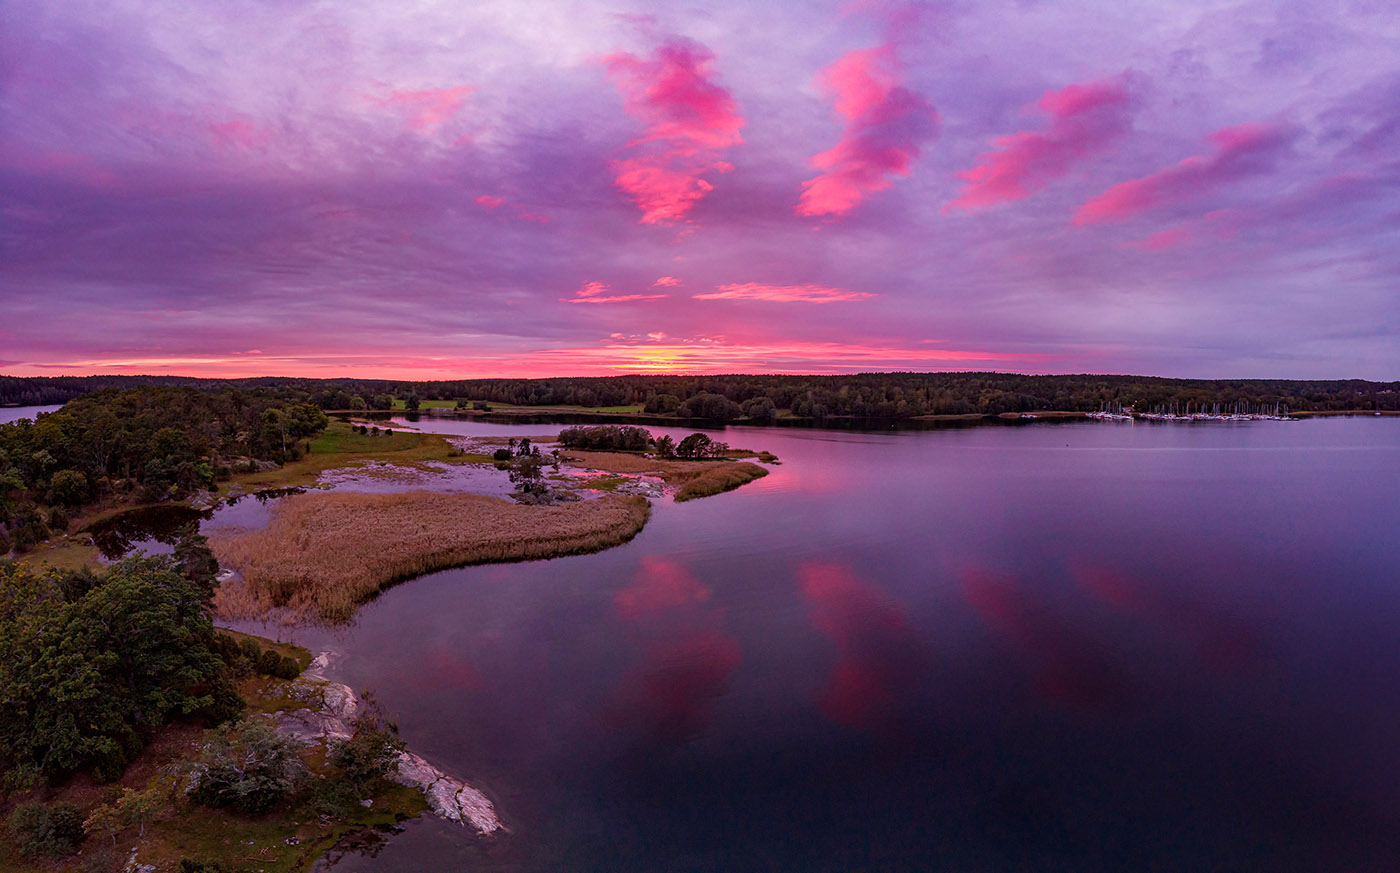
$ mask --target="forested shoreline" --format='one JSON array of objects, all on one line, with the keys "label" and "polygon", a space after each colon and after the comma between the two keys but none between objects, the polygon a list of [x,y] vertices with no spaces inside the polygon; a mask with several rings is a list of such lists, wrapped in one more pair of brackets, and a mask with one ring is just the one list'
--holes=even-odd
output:
[{"label": "forested shoreline", "polygon": [[66,528],[77,515],[94,506],[161,501],[217,488],[217,483],[237,472],[300,457],[300,440],[320,432],[328,422],[323,410],[313,404],[285,401],[270,392],[230,389],[204,391],[188,386],[145,386],[123,390],[108,388],[73,399],[57,412],[0,426],[0,556],[12,549],[22,551]]},{"label": "forested shoreline", "polygon": [[1106,404],[1137,405],[1141,410],[1158,406],[1280,406],[1295,412],[1400,411],[1400,383],[1357,380],[1200,380],[1120,375],[1028,375],[990,372],[918,373],[899,372],[825,376],[791,375],[728,375],[706,376],[641,375],[579,378],[493,379],[413,382],[383,380],[262,377],[228,380],[154,376],[0,377],[0,405],[60,404],[100,389],[172,386],[209,393],[245,392],[278,404],[305,403],[327,410],[386,409],[435,401],[468,409],[495,405],[575,407],[586,410],[629,408],[631,412],[682,419],[766,423],[785,417],[820,420],[830,418],[907,419],[930,415],[992,415],[1053,410],[1090,412]]}]

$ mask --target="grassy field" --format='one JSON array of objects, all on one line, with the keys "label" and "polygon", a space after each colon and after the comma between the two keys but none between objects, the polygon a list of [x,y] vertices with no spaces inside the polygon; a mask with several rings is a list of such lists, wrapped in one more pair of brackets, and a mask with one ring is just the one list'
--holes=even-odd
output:
[{"label": "grassy field", "polygon": [[[456,400],[421,400],[419,409],[452,409],[456,407]],[[395,399],[394,404],[394,410],[402,411],[406,410],[406,405],[404,399]]]},{"label": "grassy field", "polygon": [[[492,414],[500,413],[509,414],[549,414],[554,413],[616,415],[641,415],[645,408],[641,404],[595,407],[586,407],[574,405],[518,405],[503,403],[490,402],[488,412]],[[480,414],[486,414],[482,411],[469,409],[468,411]]]},{"label": "grassy field", "polygon": [[280,468],[264,472],[236,474],[224,487],[237,486],[245,491],[313,484],[325,470],[362,466],[375,462],[386,462],[410,466],[426,462],[439,463],[490,463],[489,455],[461,453],[444,436],[415,432],[381,432],[377,435],[362,435],[348,423],[334,420],[322,433],[310,442],[309,451],[299,460],[289,462]]},{"label": "grassy field", "polygon": [[281,608],[293,619],[347,622],[357,606],[393,583],[439,569],[477,563],[545,558],[596,551],[626,542],[644,527],[650,509],[645,499],[613,497],[556,506],[528,506],[480,495],[409,492],[388,494],[304,494],[285,498],[267,529],[214,536],[210,542],[221,564],[239,570],[241,582],[223,584],[216,595],[216,609],[227,618],[261,617]]}]

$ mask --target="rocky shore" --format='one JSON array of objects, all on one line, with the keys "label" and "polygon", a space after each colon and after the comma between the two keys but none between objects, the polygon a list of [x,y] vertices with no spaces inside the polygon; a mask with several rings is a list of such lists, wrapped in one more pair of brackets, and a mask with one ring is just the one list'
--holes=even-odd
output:
[{"label": "rocky shore", "polygon": [[[292,685],[292,692],[298,700],[306,704],[303,708],[278,712],[273,717],[279,732],[309,743],[349,739],[353,730],[353,721],[362,709],[362,702],[350,687],[327,679],[325,672],[329,667],[332,653],[322,652]],[[478,789],[457,778],[448,775],[419,755],[404,750],[400,755],[394,780],[422,792],[431,810],[441,818],[469,827],[482,836],[488,836],[504,829],[491,801]]]}]

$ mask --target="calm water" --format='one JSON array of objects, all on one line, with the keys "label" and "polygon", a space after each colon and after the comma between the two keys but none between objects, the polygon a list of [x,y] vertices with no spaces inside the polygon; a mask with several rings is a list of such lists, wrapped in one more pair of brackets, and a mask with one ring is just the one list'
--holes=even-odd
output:
[{"label": "calm water", "polygon": [[[872,434],[780,429],[729,429],[730,443],[775,451],[785,463],[739,492],[686,504],[662,503],[632,544],[593,556],[442,572],[396,587],[365,608],[349,630],[295,632],[301,643],[338,650],[341,680],[374,689],[413,748],[491,793],[513,833],[483,844],[436,820],[417,820],[373,858],[345,858],[335,871],[1309,871],[1397,869],[1400,838],[1400,422],[1357,418],[1285,423],[1182,425],[1075,423]],[[499,425],[424,421],[424,430],[499,433]]]},{"label": "calm water", "polygon": [[20,419],[27,419],[34,420],[38,415],[59,410],[62,405],[47,405],[43,406],[0,407],[0,424],[11,423]]}]

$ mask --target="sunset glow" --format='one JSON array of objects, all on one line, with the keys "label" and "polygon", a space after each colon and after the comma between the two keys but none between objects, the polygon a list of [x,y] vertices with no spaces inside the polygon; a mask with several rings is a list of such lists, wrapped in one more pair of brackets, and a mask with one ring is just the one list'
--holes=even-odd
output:
[{"label": "sunset glow", "polygon": [[151,4],[10,4],[0,22],[0,372],[16,375],[123,373],[451,378],[659,372],[846,372],[885,369],[1126,372],[1197,377],[1393,378],[1400,365],[1400,50],[1400,20],[1388,4],[1156,4],[906,3],[716,4],[683,9],[638,2],[317,5]]}]

